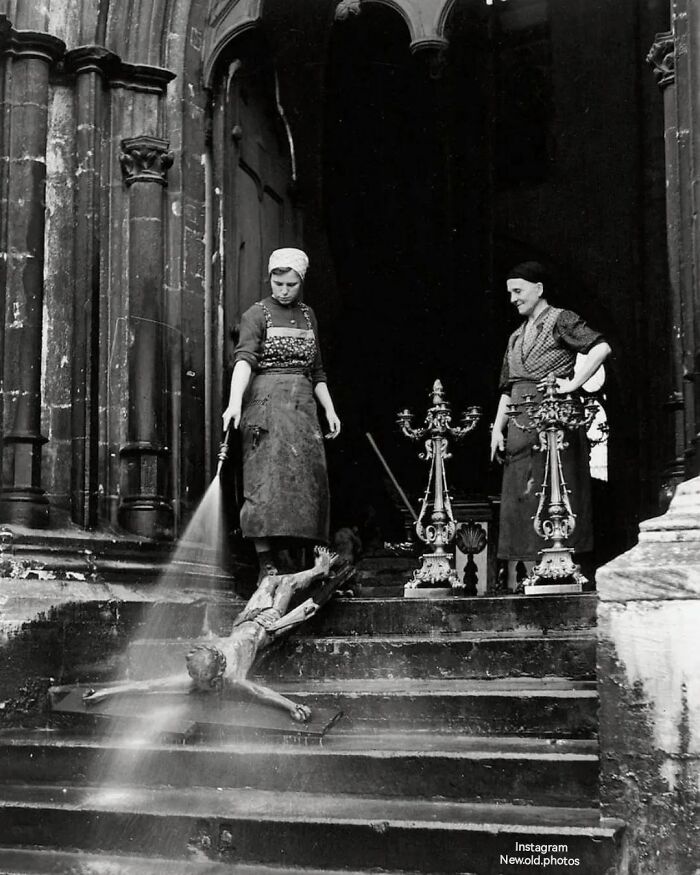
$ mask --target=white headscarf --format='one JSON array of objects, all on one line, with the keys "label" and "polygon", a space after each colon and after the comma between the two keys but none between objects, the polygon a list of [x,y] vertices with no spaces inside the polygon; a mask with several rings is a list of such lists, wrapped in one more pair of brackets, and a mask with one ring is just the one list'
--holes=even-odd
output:
[{"label": "white headscarf", "polygon": [[281,248],[273,251],[269,257],[268,270],[268,276],[274,269],[281,268],[294,270],[300,277],[302,281],[309,266],[309,259],[305,252],[296,248]]}]

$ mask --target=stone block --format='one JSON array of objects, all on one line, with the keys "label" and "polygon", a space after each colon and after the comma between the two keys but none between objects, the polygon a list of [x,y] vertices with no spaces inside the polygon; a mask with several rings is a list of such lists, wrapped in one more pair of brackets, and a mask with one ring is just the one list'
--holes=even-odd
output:
[{"label": "stone block", "polygon": [[697,630],[700,624],[700,477],[680,485],[666,515],[641,524],[638,545],[598,571],[599,605],[598,677],[600,704],[601,775],[601,804],[605,815],[620,817],[628,823],[630,842],[630,871],[644,875],[693,875],[700,855],[700,653],[697,647]]}]

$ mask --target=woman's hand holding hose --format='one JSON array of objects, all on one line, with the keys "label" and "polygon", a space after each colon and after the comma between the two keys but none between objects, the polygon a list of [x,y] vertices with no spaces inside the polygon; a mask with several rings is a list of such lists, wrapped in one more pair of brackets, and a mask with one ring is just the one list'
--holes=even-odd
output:
[{"label": "woman's hand holding hose", "polygon": [[241,417],[241,402],[237,404],[230,404],[222,414],[224,432],[226,432],[231,425],[234,429],[238,429]]}]

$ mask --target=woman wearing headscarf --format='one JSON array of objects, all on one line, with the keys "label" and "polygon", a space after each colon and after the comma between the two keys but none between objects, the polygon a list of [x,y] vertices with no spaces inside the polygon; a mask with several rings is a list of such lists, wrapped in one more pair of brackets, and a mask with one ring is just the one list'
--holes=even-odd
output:
[{"label": "woman wearing headscarf", "polygon": [[307,255],[300,249],[284,248],[271,252],[268,265],[271,294],[248,309],[242,316],[239,340],[235,352],[228,407],[223,414],[224,431],[231,425],[241,430],[243,461],[243,503],[240,513],[241,534],[253,540],[262,573],[279,562],[280,548],[299,543],[327,543],[329,534],[329,493],[324,444],[317,412],[317,401],[324,412],[328,427],[326,438],[333,439],[339,434],[341,426],[328,389],[320,351],[316,318],[312,310],[299,299],[309,262]]},{"label": "woman wearing headscarf", "polygon": [[[545,453],[534,451],[540,440],[536,431],[523,431],[510,421],[506,413],[509,403],[520,403],[528,393],[541,400],[545,380],[549,374],[555,374],[557,393],[575,393],[595,374],[612,350],[600,333],[592,329],[575,313],[548,305],[546,296],[549,283],[546,270],[539,262],[525,262],[515,266],[508,274],[507,287],[511,302],[525,321],[510,336],[503,362],[499,386],[501,395],[491,436],[491,459],[498,458],[504,465],[500,518],[498,557],[511,563],[521,560],[529,565],[534,562],[545,544],[534,530],[533,521],[544,474]],[[579,428],[567,435],[568,447],[561,453],[564,476],[577,524],[568,543],[576,554],[592,551],[593,543],[588,442],[583,429]],[[574,373],[577,355],[583,355]]]}]

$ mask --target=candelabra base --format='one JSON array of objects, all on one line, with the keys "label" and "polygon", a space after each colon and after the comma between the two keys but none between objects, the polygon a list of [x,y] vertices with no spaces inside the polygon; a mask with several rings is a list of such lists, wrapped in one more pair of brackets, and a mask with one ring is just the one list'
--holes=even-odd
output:
[{"label": "candelabra base", "polygon": [[580,568],[573,560],[571,550],[566,547],[553,547],[542,550],[540,554],[540,561],[533,569],[531,574],[524,582],[524,594],[529,595],[540,595],[581,593],[584,585],[587,581]]},{"label": "candelabra base", "polygon": [[533,583],[529,579],[524,582],[524,587],[523,591],[525,595],[548,595],[577,594],[582,592],[583,588],[581,583],[574,582],[548,583],[539,582]]},{"label": "candelabra base", "polygon": [[452,598],[458,594],[450,587],[433,587],[411,588],[410,582],[404,585],[404,597],[415,599],[443,599]]},{"label": "candelabra base", "polygon": [[456,595],[464,595],[465,586],[452,566],[449,555],[445,554],[430,553],[421,555],[422,566],[414,572],[412,579],[405,584],[404,593],[405,597],[423,598],[428,597],[433,598],[448,597]]}]

